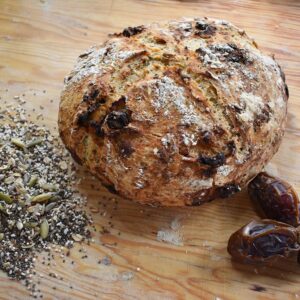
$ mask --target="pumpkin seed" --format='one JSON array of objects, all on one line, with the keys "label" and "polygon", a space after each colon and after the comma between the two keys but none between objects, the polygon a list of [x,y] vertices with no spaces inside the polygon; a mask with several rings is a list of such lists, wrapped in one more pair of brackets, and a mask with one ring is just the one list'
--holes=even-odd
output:
[{"label": "pumpkin seed", "polygon": [[32,176],[31,177],[27,185],[29,186],[27,187],[31,187],[35,186],[36,182],[37,184],[38,178],[36,175],[34,175]]},{"label": "pumpkin seed", "polygon": [[0,203],[0,212],[5,213],[3,214],[7,214],[6,208]]},{"label": "pumpkin seed", "polygon": [[52,191],[57,191],[58,189],[56,185],[45,183],[46,184],[41,184],[40,187],[45,190]]},{"label": "pumpkin seed", "polygon": [[4,238],[4,233],[0,233],[0,240],[1,242]]},{"label": "pumpkin seed", "polygon": [[26,147],[28,148],[41,144],[44,140],[45,139],[40,137],[38,138],[37,138],[33,140],[28,143],[27,143]]},{"label": "pumpkin seed", "polygon": [[24,150],[26,147],[26,145],[18,138],[12,138],[11,141],[11,143]]},{"label": "pumpkin seed", "polygon": [[11,204],[13,201],[13,199],[8,195],[1,192],[0,193],[0,200],[2,200],[8,204]]},{"label": "pumpkin seed", "polygon": [[47,212],[53,209],[56,205],[56,203],[54,202],[50,202],[52,203],[47,204],[45,208],[45,212]]},{"label": "pumpkin seed", "polygon": [[53,197],[53,193],[43,193],[41,194],[40,194],[36,196],[32,197],[31,202],[32,203],[41,203],[45,202],[49,200]]}]

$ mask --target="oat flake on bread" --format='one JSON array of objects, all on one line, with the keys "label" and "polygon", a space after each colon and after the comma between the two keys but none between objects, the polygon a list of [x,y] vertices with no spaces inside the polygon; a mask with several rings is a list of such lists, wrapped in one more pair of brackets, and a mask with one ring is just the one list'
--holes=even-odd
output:
[{"label": "oat flake on bread", "polygon": [[105,43],[94,46],[80,56],[74,68],[66,78],[59,111],[59,128],[62,139],[76,161],[84,165],[108,187],[122,196],[145,204],[171,206],[197,205],[218,197],[226,197],[240,190],[252,177],[256,175],[278,150],[283,134],[286,121],[288,93],[284,74],[274,58],[262,53],[255,42],[242,30],[226,21],[203,18],[186,18],[179,20],[127,28],[123,32],[111,35]]}]

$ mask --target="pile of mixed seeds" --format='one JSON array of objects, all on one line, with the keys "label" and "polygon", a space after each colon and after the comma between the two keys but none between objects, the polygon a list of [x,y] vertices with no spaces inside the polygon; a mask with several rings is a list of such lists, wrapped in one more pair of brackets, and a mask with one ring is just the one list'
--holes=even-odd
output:
[{"label": "pile of mixed seeds", "polygon": [[17,107],[2,109],[0,113],[0,268],[8,274],[11,278],[28,281],[33,271],[36,254],[42,251],[51,251],[50,243],[70,248],[77,242],[91,240],[91,234],[88,228],[92,223],[91,218],[84,212],[85,199],[73,187],[76,180],[75,175],[75,167],[72,163],[68,154],[57,137],[52,136],[46,127],[36,125],[26,119],[26,112],[22,106],[18,105]]}]

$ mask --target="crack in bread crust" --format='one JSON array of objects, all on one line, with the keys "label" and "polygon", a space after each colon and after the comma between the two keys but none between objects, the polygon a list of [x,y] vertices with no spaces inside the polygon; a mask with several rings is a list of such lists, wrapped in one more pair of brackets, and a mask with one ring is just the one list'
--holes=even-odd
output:
[{"label": "crack in bread crust", "polygon": [[273,58],[265,55],[258,49],[256,43],[247,36],[244,31],[225,21],[201,18],[179,20],[127,28],[120,33],[112,35],[103,45],[94,46],[81,55],[70,75],[66,77],[59,110],[59,130],[63,141],[76,160],[84,165],[106,185],[122,196],[145,204],[169,206],[198,205],[215,198],[229,196],[245,185],[271,158],[279,147],[285,127],[288,92],[284,74]]}]

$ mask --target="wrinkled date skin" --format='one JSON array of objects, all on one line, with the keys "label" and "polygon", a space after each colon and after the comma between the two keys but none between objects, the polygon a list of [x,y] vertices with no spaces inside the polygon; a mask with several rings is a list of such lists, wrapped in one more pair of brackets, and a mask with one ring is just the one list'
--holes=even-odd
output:
[{"label": "wrinkled date skin", "polygon": [[227,249],[229,253],[234,259],[247,263],[263,263],[272,262],[281,257],[287,257],[292,252],[300,250],[300,246],[298,242],[299,233],[297,229],[287,224],[267,219],[257,221],[252,221],[231,235],[229,240]]},{"label": "wrinkled date skin", "polygon": [[248,184],[248,192],[252,200],[258,203],[264,212],[267,218],[272,219],[289,224],[296,227],[300,224],[299,213],[300,206],[299,205],[299,199],[296,192],[291,185],[284,181],[269,175],[265,172],[261,172]]}]

